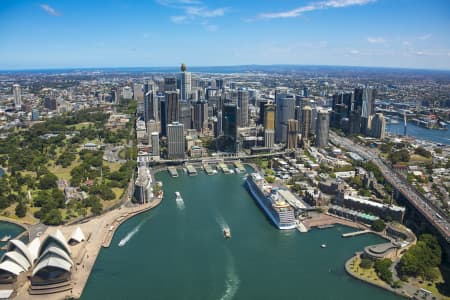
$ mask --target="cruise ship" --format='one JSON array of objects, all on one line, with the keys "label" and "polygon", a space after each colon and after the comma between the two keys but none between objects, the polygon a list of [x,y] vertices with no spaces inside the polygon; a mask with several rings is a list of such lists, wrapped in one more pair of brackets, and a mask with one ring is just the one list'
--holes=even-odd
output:
[{"label": "cruise ship", "polygon": [[288,203],[281,199],[277,191],[267,184],[263,177],[258,173],[252,173],[246,180],[249,190],[254,198],[262,208],[270,219],[278,229],[284,230],[287,229],[292,229],[296,228],[294,212],[293,208]]}]

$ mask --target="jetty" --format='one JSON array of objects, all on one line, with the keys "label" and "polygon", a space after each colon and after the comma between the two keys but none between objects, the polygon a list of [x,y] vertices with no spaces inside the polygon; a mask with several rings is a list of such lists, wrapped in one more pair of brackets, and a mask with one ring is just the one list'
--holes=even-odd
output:
[{"label": "jetty", "polygon": [[207,163],[203,163],[203,168],[208,175],[212,175],[216,174],[215,170]]},{"label": "jetty", "polygon": [[236,168],[241,172],[243,173],[247,171],[246,170],[240,161],[236,161],[233,163],[235,167]]},{"label": "jetty", "polygon": [[176,178],[174,177],[178,177],[178,173],[176,168],[172,166],[170,167],[167,168],[167,169],[171,177]]},{"label": "jetty", "polygon": [[197,175],[197,171],[193,165],[191,164],[186,164],[186,166],[187,172],[189,176],[193,176]]},{"label": "jetty", "polygon": [[371,230],[360,230],[362,231],[358,231],[347,233],[342,234],[342,236],[343,238],[356,236],[366,234],[371,232]]},{"label": "jetty", "polygon": [[224,174],[231,174],[231,171],[225,163],[219,163],[219,165],[218,165],[220,169],[221,169]]}]

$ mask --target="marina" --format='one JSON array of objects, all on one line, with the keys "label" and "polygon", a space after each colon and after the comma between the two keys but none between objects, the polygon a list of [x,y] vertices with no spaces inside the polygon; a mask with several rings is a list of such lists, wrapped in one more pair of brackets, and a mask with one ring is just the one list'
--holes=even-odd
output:
[{"label": "marina", "polygon": [[193,165],[191,164],[186,164],[187,173],[189,176],[193,176],[197,175],[197,171]]},{"label": "marina", "polygon": [[173,166],[167,168],[167,169],[171,177],[175,178],[178,177],[178,172],[176,168],[177,167],[171,167]]},{"label": "marina", "polygon": [[209,175],[213,175],[217,174],[217,171],[212,168],[209,164],[205,162],[205,163],[202,164],[204,171]]}]

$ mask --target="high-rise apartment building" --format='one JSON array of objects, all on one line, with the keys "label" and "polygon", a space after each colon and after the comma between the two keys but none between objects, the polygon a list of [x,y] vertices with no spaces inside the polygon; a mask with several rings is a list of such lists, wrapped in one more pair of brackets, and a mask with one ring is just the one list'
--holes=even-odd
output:
[{"label": "high-rise apartment building", "polygon": [[181,67],[180,80],[180,99],[183,100],[188,100],[190,99],[191,89],[191,73],[186,71],[186,65],[182,63]]},{"label": "high-rise apartment building", "polygon": [[303,122],[301,127],[302,141],[304,143],[308,141],[311,127],[312,117],[312,108],[309,106],[304,106],[302,112],[302,118]]},{"label": "high-rise apartment building", "polygon": [[22,105],[22,99],[21,90],[21,86],[18,84],[14,84],[12,87],[13,91],[14,101],[14,105],[16,109],[20,109]]},{"label": "high-rise apartment building", "polygon": [[159,136],[158,132],[152,132],[151,135],[152,155],[153,156],[159,156],[160,154],[159,140]]},{"label": "high-rise apartment building", "polygon": [[289,119],[288,122],[288,133],[287,148],[289,149],[293,149],[297,148],[298,142],[298,136],[299,130],[298,121],[294,119]]},{"label": "high-rise apartment building", "polygon": [[330,123],[329,118],[329,114],[327,110],[319,110],[317,116],[316,135],[315,146],[320,148],[321,147],[325,147],[328,145],[329,131],[329,127]]},{"label": "high-rise apartment building", "polygon": [[373,118],[371,124],[371,136],[376,138],[379,139],[383,139],[385,138],[386,126],[386,120],[383,114],[381,113],[376,113]]}]

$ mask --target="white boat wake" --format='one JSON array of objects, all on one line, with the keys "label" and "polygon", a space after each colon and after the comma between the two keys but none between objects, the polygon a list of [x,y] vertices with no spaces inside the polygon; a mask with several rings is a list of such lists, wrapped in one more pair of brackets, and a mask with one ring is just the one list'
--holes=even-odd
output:
[{"label": "white boat wake", "polygon": [[240,285],[240,280],[238,275],[236,271],[234,260],[231,255],[232,254],[228,254],[227,273],[227,275],[225,283],[225,291],[223,295],[220,299],[221,300],[229,300],[233,299],[237,292]]},{"label": "white boat wake", "polygon": [[216,215],[216,221],[221,228],[222,230],[229,229],[229,226],[225,220],[222,216],[218,215],[217,217]]},{"label": "white boat wake", "polygon": [[176,200],[177,207],[181,210],[183,210],[185,207],[184,201],[182,200]]},{"label": "white boat wake", "polygon": [[148,220],[150,219],[150,217],[146,217],[148,218],[143,219],[139,224],[122,239],[119,241],[118,245],[119,247],[123,247],[140,229],[143,224]]}]

